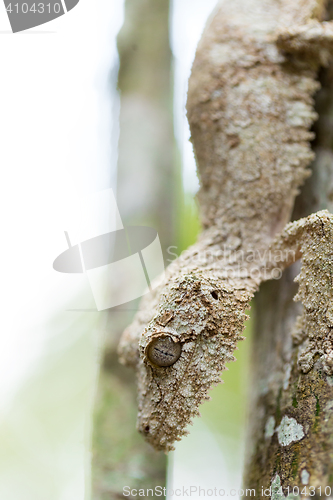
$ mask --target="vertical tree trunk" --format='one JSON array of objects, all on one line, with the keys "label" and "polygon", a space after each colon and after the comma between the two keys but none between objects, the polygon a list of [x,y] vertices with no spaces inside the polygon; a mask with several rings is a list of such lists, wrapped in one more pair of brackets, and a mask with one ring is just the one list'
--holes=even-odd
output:
[{"label": "vertical tree trunk", "polygon": [[[179,186],[173,130],[172,105],[172,58],[169,43],[169,0],[125,0],[125,22],[118,36],[118,46],[120,61],[118,84],[121,96],[117,202],[124,225],[145,225],[157,228],[163,250],[174,243],[177,193],[174,186]],[[136,431],[136,419],[137,407],[134,373],[118,363],[116,348],[121,332],[131,320],[137,307],[136,301],[111,309],[109,316],[110,331],[99,382],[95,414],[93,445],[93,500],[123,498],[123,486],[139,489],[165,485],[166,455],[155,452]]]},{"label": "vertical tree trunk", "polygon": [[169,42],[169,0],[126,0],[126,19],[123,27],[118,36],[118,47],[120,58],[120,63],[118,84],[121,95],[120,132],[118,168],[118,187],[117,200],[120,211],[127,224],[141,223],[150,224],[158,229],[162,245],[169,244],[174,240],[177,196],[175,188],[177,175],[176,170],[173,123],[172,57]]},{"label": "vertical tree trunk", "polygon": [[[325,375],[319,356],[312,369],[306,374],[299,371],[297,364],[298,339],[299,333],[294,323],[300,312],[301,305],[292,301],[298,286],[293,280],[299,271],[299,262],[285,272],[281,280],[263,284],[255,300],[255,319],[252,364],[252,394],[249,438],[244,487],[256,489],[256,498],[282,498],[280,485],[286,498],[294,490],[295,496],[303,491],[303,497],[320,498],[326,494],[330,497],[330,487],[333,491],[333,377]],[[316,139],[313,145],[316,152],[316,159],[311,167],[313,172],[296,201],[293,217],[297,219],[318,210],[326,208],[333,212],[333,64],[321,72],[320,79],[322,86],[316,97],[316,108],[320,117],[315,126]],[[333,4],[330,0],[330,10]]]}]

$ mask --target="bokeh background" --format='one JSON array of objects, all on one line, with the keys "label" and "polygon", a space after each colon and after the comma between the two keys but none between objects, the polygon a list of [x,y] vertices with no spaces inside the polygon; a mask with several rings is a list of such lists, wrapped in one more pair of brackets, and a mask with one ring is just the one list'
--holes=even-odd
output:
[{"label": "bokeh background", "polygon": [[[113,188],[124,224],[152,226],[158,230],[166,263],[195,241],[200,226],[194,197],[198,184],[185,109],[187,83],[198,39],[217,0],[81,0],[71,12],[37,29],[12,35],[4,7],[0,7],[0,35],[2,75],[0,86],[1,130],[2,143],[0,158],[3,168],[0,200],[3,217],[2,278],[3,306],[0,359],[0,498],[6,500],[101,500],[122,498],[122,487],[141,488],[168,485],[169,490],[192,486],[230,490],[240,488],[244,447],[250,341],[241,342],[235,363],[231,363],[223,374],[224,383],[211,390],[212,400],[201,407],[202,418],[195,419],[191,432],[168,457],[152,451],[135,430],[136,411],[134,375],[117,362],[116,348],[119,336],[138,308],[138,300],[103,312],[97,312],[86,276],[56,273],[52,267],[53,260],[66,249],[65,229],[69,233],[72,243],[78,242],[86,227],[87,212],[84,200],[98,191]],[[95,232],[104,226],[106,215],[102,211],[94,215]],[[114,283],[114,293],[127,284]]]}]

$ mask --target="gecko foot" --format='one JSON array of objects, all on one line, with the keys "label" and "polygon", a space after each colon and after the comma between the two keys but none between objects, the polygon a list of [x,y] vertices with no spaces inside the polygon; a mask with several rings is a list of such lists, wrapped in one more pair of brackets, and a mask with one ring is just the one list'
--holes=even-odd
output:
[{"label": "gecko foot", "polygon": [[314,20],[312,20],[303,25],[296,25],[292,27],[280,29],[276,34],[276,43],[279,48],[285,52],[290,53],[305,53],[310,56],[311,55],[319,58],[318,62],[322,65],[327,65],[333,53],[333,22],[321,22]]}]

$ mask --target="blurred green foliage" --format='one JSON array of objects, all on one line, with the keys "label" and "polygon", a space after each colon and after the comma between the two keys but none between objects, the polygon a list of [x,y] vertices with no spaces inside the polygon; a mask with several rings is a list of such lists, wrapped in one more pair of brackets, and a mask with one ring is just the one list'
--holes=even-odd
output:
[{"label": "blurred green foliage", "polygon": [[180,200],[178,206],[179,215],[177,219],[177,237],[178,255],[192,244],[194,244],[201,229],[200,225],[198,207],[196,200],[192,195],[192,194],[181,191]]},{"label": "blurred green foliage", "polygon": [[221,377],[224,383],[218,385],[210,393],[212,400],[204,404],[200,410],[203,419],[215,435],[224,435],[231,436],[236,439],[244,435],[245,426],[247,417],[246,413],[249,375],[249,358],[251,346],[251,320],[248,320],[244,334],[246,339],[238,343],[238,349],[235,353],[236,361],[227,364],[228,371],[223,371]]}]

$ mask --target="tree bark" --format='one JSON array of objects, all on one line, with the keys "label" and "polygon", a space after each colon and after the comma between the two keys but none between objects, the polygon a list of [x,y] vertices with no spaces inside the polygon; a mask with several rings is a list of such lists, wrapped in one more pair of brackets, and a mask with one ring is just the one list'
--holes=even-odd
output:
[{"label": "tree bark", "polygon": [[[333,377],[325,374],[319,356],[312,369],[306,374],[301,372],[297,366],[298,334],[295,322],[301,311],[301,305],[292,301],[298,289],[294,279],[299,272],[299,262],[285,271],[281,279],[263,284],[255,300],[255,319],[252,352],[252,398],[250,412],[250,425],[244,481],[244,488],[256,489],[256,498],[282,498],[280,486],[285,497],[293,492],[297,496],[319,498],[330,495],[333,483]],[[312,145],[317,157],[312,166],[312,175],[307,181],[295,203],[293,219],[298,219],[318,210],[327,209],[333,211],[333,76],[333,64],[320,72],[321,89],[316,96],[316,109],[320,116],[314,127],[316,138]],[[329,1],[329,11],[333,9],[333,1]]]}]

